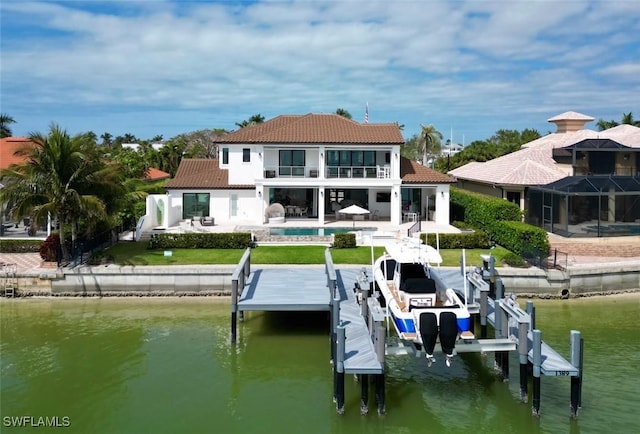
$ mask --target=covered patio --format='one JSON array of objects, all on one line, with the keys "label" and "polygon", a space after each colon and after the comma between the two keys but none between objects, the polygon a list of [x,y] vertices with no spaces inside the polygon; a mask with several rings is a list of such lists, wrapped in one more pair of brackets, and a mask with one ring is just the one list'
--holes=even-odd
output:
[{"label": "covered patio", "polygon": [[593,175],[567,177],[547,185],[529,188],[529,201],[527,222],[542,227],[549,232],[567,237],[603,237],[636,235],[640,234],[640,178],[636,177],[608,175]]}]

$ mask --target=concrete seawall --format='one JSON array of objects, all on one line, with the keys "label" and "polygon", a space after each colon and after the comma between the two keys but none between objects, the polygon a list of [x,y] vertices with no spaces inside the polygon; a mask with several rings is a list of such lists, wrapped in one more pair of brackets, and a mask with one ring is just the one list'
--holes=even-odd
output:
[{"label": "concrete seawall", "polygon": [[605,294],[617,292],[640,291],[640,261],[629,261],[627,262],[614,262],[595,265],[591,264],[574,265],[566,270],[559,270],[555,269],[547,270],[532,268],[523,269],[506,267],[496,268],[498,275],[504,286],[506,293],[513,292],[519,294],[527,294],[544,297],[560,296],[563,290],[569,291],[570,295],[574,296],[598,294]]},{"label": "concrete seawall", "polygon": [[[46,273],[18,275],[18,295],[85,296],[164,295],[229,295],[231,287],[231,275],[235,269],[235,265],[150,266],[122,266],[112,265],[103,266],[84,266],[71,269],[51,270]],[[536,268],[521,268],[501,267],[496,269],[507,293],[524,294],[543,297],[559,297],[565,289],[573,296],[635,291],[640,291],[640,261],[616,263],[605,263],[597,265],[576,265],[564,271],[558,270],[543,270]],[[292,265],[253,265],[252,268],[297,267]],[[362,267],[362,265],[343,265],[343,267]],[[305,265],[304,267],[322,267],[322,265]]]}]

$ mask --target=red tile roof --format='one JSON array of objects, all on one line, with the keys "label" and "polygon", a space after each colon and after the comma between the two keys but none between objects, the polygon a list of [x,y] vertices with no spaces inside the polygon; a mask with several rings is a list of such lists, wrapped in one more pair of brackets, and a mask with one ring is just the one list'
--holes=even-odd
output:
[{"label": "red tile roof", "polygon": [[270,143],[359,144],[375,145],[404,144],[404,140],[397,124],[393,123],[377,124],[362,124],[336,114],[308,114],[304,115],[282,115],[265,122],[246,127],[218,138],[215,143]]},{"label": "red tile roof", "polygon": [[228,181],[228,171],[219,168],[219,160],[215,159],[182,159],[179,166],[175,177],[166,184],[164,188],[171,189],[254,189],[256,185],[230,185]]},{"label": "red tile roof", "polygon": [[0,169],[6,169],[12,164],[22,163],[26,160],[25,157],[13,155],[16,151],[31,143],[29,139],[24,137],[8,137],[0,139]]},{"label": "red tile roof", "polygon": [[436,183],[454,183],[457,181],[452,177],[420,164],[403,157],[401,157],[400,165],[400,169],[402,184],[423,184],[427,183],[431,184]]},{"label": "red tile roof", "polygon": [[145,178],[151,180],[157,180],[166,179],[170,178],[170,174],[156,168],[151,167],[146,171],[145,176]]}]

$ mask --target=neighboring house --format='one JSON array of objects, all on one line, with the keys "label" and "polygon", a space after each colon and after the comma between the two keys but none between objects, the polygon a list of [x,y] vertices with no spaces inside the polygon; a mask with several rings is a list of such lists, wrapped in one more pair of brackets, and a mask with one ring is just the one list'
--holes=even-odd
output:
[{"label": "neighboring house", "polygon": [[629,125],[621,125],[602,131],[586,130],[584,125],[595,118],[574,112],[566,112],[547,120],[557,125],[557,131],[523,145],[520,150],[486,162],[473,162],[448,172],[457,178],[457,185],[461,188],[503,198],[519,205],[524,212],[525,221],[562,235],[602,236],[611,234],[620,235],[632,233],[640,229],[636,223],[640,218],[640,128]]},{"label": "neighboring house", "polygon": [[[7,137],[0,139],[0,169],[6,169],[13,164],[18,164],[26,161],[26,158],[21,156],[15,155],[16,151],[32,143],[28,138],[22,137]],[[0,224],[3,224],[8,221],[13,221],[13,216],[8,215],[8,206],[5,202],[0,205]],[[1,235],[4,231],[4,225],[0,233]],[[0,179],[0,188],[2,188],[1,181]]]},{"label": "neighboring house", "polygon": [[144,178],[147,180],[152,181],[156,181],[170,178],[170,174],[161,170],[156,168],[150,167],[145,173]]},{"label": "neighboring house", "polygon": [[464,148],[462,145],[458,144],[451,143],[447,140],[447,144],[443,145],[441,149],[440,156],[443,157],[452,156],[462,151]]},{"label": "neighboring house", "polygon": [[25,162],[25,157],[15,155],[15,152],[27,145],[31,143],[29,139],[24,137],[8,137],[0,139],[0,169],[7,169],[10,165]]},{"label": "neighboring house", "polygon": [[320,226],[339,217],[338,210],[352,204],[366,208],[375,217],[398,225],[407,220],[419,218],[432,220],[441,225],[449,224],[449,184],[456,182],[453,178],[400,157],[400,147],[405,143],[397,124],[362,124],[335,114],[307,114],[303,115],[282,115],[260,124],[249,126],[219,138],[216,142],[220,153],[218,160],[196,159],[183,159],[174,178],[166,184],[167,197],[156,198],[156,212],[147,212],[151,220],[145,226],[169,227],[180,221],[199,216],[214,216],[216,224],[236,224],[241,222],[261,225],[269,221],[268,207],[274,203],[282,204],[287,218],[315,219]]}]

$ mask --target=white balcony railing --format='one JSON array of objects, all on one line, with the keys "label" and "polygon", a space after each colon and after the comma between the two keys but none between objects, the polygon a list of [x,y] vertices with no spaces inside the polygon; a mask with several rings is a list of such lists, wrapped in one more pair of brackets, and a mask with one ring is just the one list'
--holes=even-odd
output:
[{"label": "white balcony railing", "polygon": [[[325,178],[354,178],[389,179],[391,175],[389,166],[327,166],[325,169]],[[265,167],[264,172],[264,178],[316,178],[320,175],[318,167],[310,166],[274,166],[272,167]]]},{"label": "white balcony railing", "polygon": [[265,167],[264,174],[265,179],[266,178],[317,178],[319,172],[317,167],[307,166],[278,166],[274,167]]},{"label": "white balcony railing", "polygon": [[325,173],[325,177],[328,178],[390,178],[390,167],[386,166],[327,166]]}]

